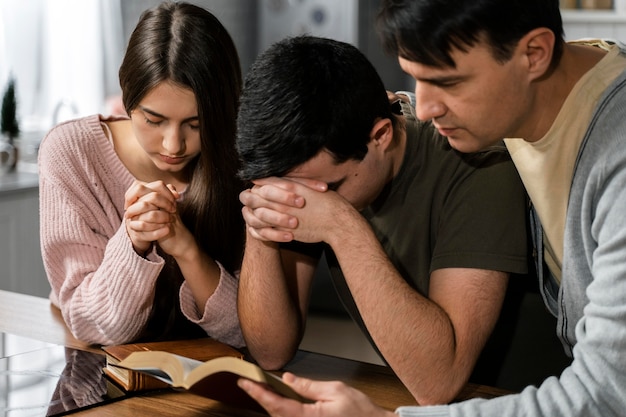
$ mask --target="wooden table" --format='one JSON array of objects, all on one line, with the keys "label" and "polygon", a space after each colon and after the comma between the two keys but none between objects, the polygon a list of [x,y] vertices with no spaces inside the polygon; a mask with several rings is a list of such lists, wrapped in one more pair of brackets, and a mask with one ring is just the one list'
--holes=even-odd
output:
[{"label": "wooden table", "polygon": [[[401,405],[413,405],[417,403],[392,371],[387,367],[320,354],[300,350],[296,356],[284,369],[299,375],[320,380],[340,380],[362,391],[380,406],[392,410]],[[98,347],[90,346],[75,339],[66,326],[58,309],[50,304],[48,299],[4,291],[0,290],[0,331],[77,349],[103,353]],[[146,393],[75,413],[81,416],[97,416],[134,417],[159,415],[164,416],[256,416],[260,414],[230,408],[212,400],[187,393],[169,391]],[[508,393],[497,388],[468,384],[459,396],[459,400],[478,397],[490,398]]]}]

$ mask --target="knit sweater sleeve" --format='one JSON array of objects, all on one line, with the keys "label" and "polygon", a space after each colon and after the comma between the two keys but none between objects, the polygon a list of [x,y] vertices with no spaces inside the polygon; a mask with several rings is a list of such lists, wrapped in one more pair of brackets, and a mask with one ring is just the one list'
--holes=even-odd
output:
[{"label": "knit sweater sleeve", "polygon": [[234,275],[230,273],[218,262],[221,273],[219,283],[217,288],[211,297],[206,302],[203,315],[200,315],[196,304],[188,285],[184,282],[180,290],[180,296],[181,308],[185,316],[191,321],[202,327],[209,336],[235,347],[242,348],[245,344],[238,319],[237,304],[238,274]]},{"label": "knit sweater sleeve", "polygon": [[52,291],[51,299],[59,306],[65,321],[75,337],[86,342],[96,344],[116,344],[129,342],[139,335],[147,322],[153,304],[154,284],[165,262],[154,254],[146,260],[136,254],[122,222],[123,210],[116,201],[122,200],[127,184],[118,185],[119,190],[112,191],[110,178],[122,177],[121,172],[113,172],[107,159],[114,158],[114,151],[98,145],[93,137],[100,127],[96,117],[90,124],[82,120],[66,123],[52,130],[42,142],[39,153],[40,191],[40,231],[42,255]]}]

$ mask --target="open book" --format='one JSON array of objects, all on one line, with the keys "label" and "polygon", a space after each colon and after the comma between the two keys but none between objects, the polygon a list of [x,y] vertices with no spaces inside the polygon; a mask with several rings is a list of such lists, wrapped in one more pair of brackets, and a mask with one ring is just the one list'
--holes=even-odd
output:
[{"label": "open book", "polygon": [[265,384],[281,395],[301,401],[305,401],[277,376],[263,370],[258,366],[240,358],[229,356],[218,357],[204,362],[162,351],[139,351],[131,354],[125,359],[114,366],[131,370],[149,375],[175,388],[181,389],[234,406],[256,410],[263,410],[256,402],[237,386],[237,380],[241,377]]},{"label": "open book", "polygon": [[202,361],[225,356],[243,358],[243,354],[230,346],[210,338],[200,338],[197,339],[155,342],[134,343],[119,345],[106,346],[102,348],[106,354],[106,364],[103,372],[117,384],[126,391],[138,391],[170,387],[168,383],[152,377],[147,374],[115,366],[134,352],[153,351],[163,351]]}]

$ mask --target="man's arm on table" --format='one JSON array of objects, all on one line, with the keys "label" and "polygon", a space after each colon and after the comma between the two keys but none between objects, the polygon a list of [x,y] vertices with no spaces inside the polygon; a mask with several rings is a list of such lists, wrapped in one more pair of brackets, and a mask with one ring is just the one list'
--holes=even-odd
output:
[{"label": "man's arm on table", "polygon": [[[238,292],[238,313],[243,334],[250,354],[264,369],[279,369],[292,359],[296,352],[303,335],[310,290],[318,259],[287,250],[281,250],[278,243],[269,240],[255,233],[253,228],[249,224]],[[265,224],[257,223],[249,207],[244,207],[243,212],[245,220],[258,227]],[[269,230],[270,237],[279,240],[290,240],[290,237],[281,239],[282,234],[274,230]]]},{"label": "man's arm on table", "polygon": [[[272,206],[283,214],[297,218],[298,224],[292,231],[294,239],[305,242],[324,241],[330,245],[336,255],[364,321],[381,352],[399,377],[421,404],[440,403],[451,401],[467,381],[479,354],[494,326],[504,297],[508,275],[504,273],[474,269],[444,269],[433,272],[431,284],[431,299],[424,297],[408,285],[389,260],[366,220],[346,201],[335,192],[321,193],[293,183],[288,190],[304,197],[306,204],[301,208]],[[282,229],[286,222],[272,210],[271,217],[269,212],[258,212],[260,224],[270,224],[278,218]],[[257,232],[261,234],[273,232],[260,227]]]}]

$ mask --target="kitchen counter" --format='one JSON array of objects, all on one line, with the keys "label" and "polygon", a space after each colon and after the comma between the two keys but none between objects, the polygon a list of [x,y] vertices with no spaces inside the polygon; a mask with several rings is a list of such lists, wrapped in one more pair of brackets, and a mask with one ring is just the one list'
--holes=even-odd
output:
[{"label": "kitchen counter", "polygon": [[39,178],[37,173],[20,171],[19,166],[17,170],[6,174],[0,175],[0,194],[10,193],[38,188],[39,184]]},{"label": "kitchen counter", "polygon": [[37,173],[27,171],[28,165],[21,166],[19,161],[17,170],[0,176],[0,289],[45,297],[50,293],[50,287],[47,281],[41,254],[39,234],[39,177]]}]

